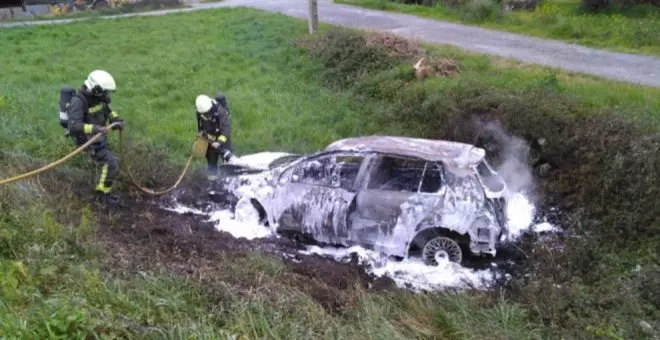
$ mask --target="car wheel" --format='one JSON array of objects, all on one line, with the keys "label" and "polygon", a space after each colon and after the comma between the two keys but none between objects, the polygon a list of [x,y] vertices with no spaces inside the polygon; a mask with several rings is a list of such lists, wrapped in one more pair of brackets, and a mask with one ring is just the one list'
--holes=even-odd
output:
[{"label": "car wheel", "polygon": [[242,197],[236,204],[234,211],[234,217],[237,222],[247,224],[263,224],[265,218],[262,218],[262,215],[259,209],[255,205],[250,198]]},{"label": "car wheel", "polygon": [[462,250],[459,244],[454,240],[445,236],[438,236],[430,239],[423,246],[421,253],[422,258],[425,264],[435,266],[448,263],[446,262],[455,262],[460,264],[462,260]]}]

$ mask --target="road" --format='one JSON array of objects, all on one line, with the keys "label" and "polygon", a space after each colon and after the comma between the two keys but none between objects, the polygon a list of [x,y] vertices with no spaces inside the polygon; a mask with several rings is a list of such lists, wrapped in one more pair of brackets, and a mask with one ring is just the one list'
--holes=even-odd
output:
[{"label": "road", "polygon": [[[319,21],[345,27],[375,30],[394,33],[404,37],[416,39],[430,43],[450,44],[474,52],[515,59],[525,63],[548,66],[574,72],[589,74],[620,81],[656,87],[660,87],[660,58],[656,57],[605,51],[557,41],[549,40],[422,18],[411,15],[365,9],[347,5],[333,3],[328,0],[319,0]],[[299,0],[226,0],[219,3],[205,3],[191,4],[192,8],[165,10],[103,17],[103,19],[111,19],[135,16],[151,16],[224,7],[250,7],[279,13],[296,18],[307,19],[307,1]],[[62,24],[74,21],[89,20],[90,18],[67,19],[3,23],[0,27],[12,27],[28,25]]]}]

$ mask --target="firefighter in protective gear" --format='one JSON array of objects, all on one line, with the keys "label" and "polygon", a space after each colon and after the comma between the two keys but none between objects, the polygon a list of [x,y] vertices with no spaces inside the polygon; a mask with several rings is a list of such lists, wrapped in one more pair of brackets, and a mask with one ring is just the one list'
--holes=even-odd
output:
[{"label": "firefighter in protective gear", "polygon": [[123,119],[110,107],[111,95],[116,89],[116,82],[108,72],[101,70],[95,70],[90,73],[80,89],[73,97],[67,107],[68,121],[68,128],[71,136],[77,146],[82,145],[94,135],[100,132],[104,134],[101,138],[84,150],[102,167],[95,189],[107,203],[117,203],[118,197],[112,191],[112,185],[119,173],[119,166],[117,158],[114,153],[110,150],[107,138],[108,128],[107,123],[120,122],[112,129],[123,129]]},{"label": "firefighter in protective gear", "polygon": [[231,141],[231,136],[230,115],[224,94],[218,93],[215,100],[206,95],[200,94],[196,99],[196,114],[198,130],[198,134],[211,141],[206,153],[207,165],[207,178],[212,189],[213,182],[217,181],[218,162],[221,157],[224,162],[230,163],[235,158]]}]

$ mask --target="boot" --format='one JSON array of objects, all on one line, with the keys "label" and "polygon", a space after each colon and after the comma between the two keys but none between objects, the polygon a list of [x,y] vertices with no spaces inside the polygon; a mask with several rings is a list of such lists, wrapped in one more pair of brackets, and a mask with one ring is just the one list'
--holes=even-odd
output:
[{"label": "boot", "polygon": [[208,174],[207,177],[206,191],[210,197],[216,194],[215,186],[216,186],[217,179],[217,175],[213,174]]},{"label": "boot", "polygon": [[209,196],[213,196],[216,194],[215,185],[215,181],[210,181],[207,183],[206,190],[206,191]]},{"label": "boot", "polygon": [[101,203],[105,205],[115,205],[120,202],[119,201],[119,196],[115,193],[109,193],[97,192],[99,195]]}]

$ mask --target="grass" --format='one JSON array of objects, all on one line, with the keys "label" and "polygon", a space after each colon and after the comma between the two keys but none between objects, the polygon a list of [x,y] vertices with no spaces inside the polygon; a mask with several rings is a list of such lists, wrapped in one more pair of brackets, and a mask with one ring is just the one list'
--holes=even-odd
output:
[{"label": "grass", "polygon": [[[112,105],[126,120],[126,134],[133,146],[131,164],[156,177],[165,175],[162,169],[177,168],[185,161],[195,131],[194,98],[200,93],[225,92],[232,113],[233,137],[238,155],[261,151],[312,152],[341,137],[369,134],[433,135],[443,123],[414,110],[418,102],[385,100],[426,88],[443,102],[427,102],[450,112],[481,108],[479,101],[501,101],[522,119],[537,113],[534,104],[571,109],[570,115],[598,116],[613,111],[619,118],[642,120],[649,131],[658,131],[660,90],[600,80],[590,77],[516,65],[510,61],[466,54],[452,48],[434,46],[432,53],[459,60],[460,78],[435,78],[427,84],[402,85],[409,74],[394,62],[394,70],[377,70],[345,87],[336,78],[368,63],[341,64],[341,59],[320,59],[293,45],[292,39],[306,36],[306,22],[249,9],[224,9],[172,15],[0,30],[4,53],[0,57],[0,153],[2,178],[27,170],[38,160],[51,162],[72,149],[55,119],[59,87],[66,83],[78,87],[89,71],[98,67],[112,72],[119,86]],[[635,296],[622,295],[628,301],[625,309],[612,311],[597,295],[620,293],[621,286],[611,284],[611,277],[637,282],[635,274],[621,275],[630,260],[648,268],[649,255],[630,252],[626,259],[593,262],[603,266],[602,283],[577,276],[568,293],[546,286],[561,301],[578,301],[593,308],[593,315],[552,303],[542,305],[524,297],[533,290],[514,293],[432,294],[421,297],[405,293],[377,294],[351,289],[350,304],[340,314],[323,308],[308,292],[291,284],[290,275],[281,259],[257,254],[209,259],[214,277],[208,281],[185,278],[159,266],[125,278],[105,269],[106,261],[116,256],[95,232],[117,226],[105,225],[71,193],[69,182],[89,175],[92,166],[81,156],[55,174],[0,189],[0,338],[82,338],[90,336],[157,338],[228,338],[232,335],[254,338],[302,338],[407,339],[411,338],[492,339],[588,338],[603,333],[624,338],[640,338],[638,320],[658,313]],[[71,42],[84,47],[85,54],[70,54]],[[569,97],[572,107],[551,99]],[[530,97],[533,91],[541,91],[541,97]],[[539,120],[540,130],[549,127]],[[513,107],[520,99],[522,107]]]},{"label": "grass", "polygon": [[432,6],[411,5],[389,0],[335,0],[336,2],[374,9],[405,13],[433,19],[462,23],[544,38],[556,39],[592,47],[624,52],[660,56],[660,37],[657,33],[660,28],[660,9],[652,6],[634,8],[626,12],[615,11],[599,14],[583,14],[578,11],[579,2],[574,0],[547,0],[534,10],[502,11],[495,2],[487,1],[457,2],[466,4],[454,7],[446,5],[447,1],[439,1]]}]

